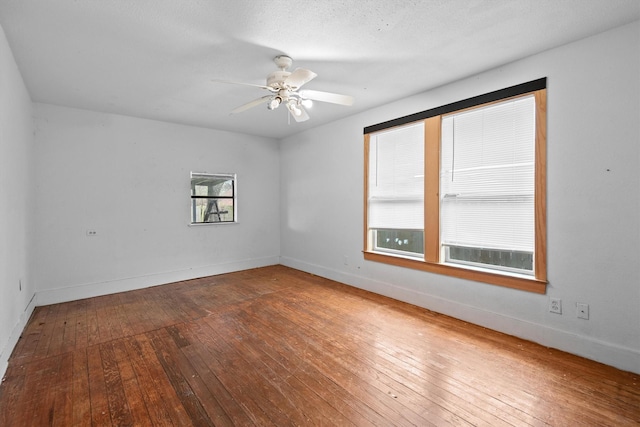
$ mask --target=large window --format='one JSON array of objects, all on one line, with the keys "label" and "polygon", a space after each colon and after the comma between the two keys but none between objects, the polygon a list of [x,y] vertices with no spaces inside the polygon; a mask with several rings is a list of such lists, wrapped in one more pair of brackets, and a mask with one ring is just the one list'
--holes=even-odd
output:
[{"label": "large window", "polygon": [[231,223],[236,221],[236,176],[233,174],[217,174],[195,173],[191,172],[191,224],[220,223]]},{"label": "large window", "polygon": [[543,293],[546,282],[546,214],[545,210],[546,78],[373,126],[365,129],[365,259],[383,262]]}]

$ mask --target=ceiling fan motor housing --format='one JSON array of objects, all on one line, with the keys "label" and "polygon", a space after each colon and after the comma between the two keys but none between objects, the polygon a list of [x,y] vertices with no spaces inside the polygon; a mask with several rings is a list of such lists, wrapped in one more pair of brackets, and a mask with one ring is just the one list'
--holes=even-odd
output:
[{"label": "ceiling fan motor housing", "polygon": [[278,68],[282,69],[280,70],[285,70],[291,66],[293,61],[292,58],[286,55],[279,55],[274,58],[274,62]]},{"label": "ceiling fan motor housing", "polygon": [[285,87],[284,83],[286,79],[291,73],[287,71],[282,70],[278,70],[273,72],[268,75],[267,80],[267,86],[278,89],[281,89]]}]

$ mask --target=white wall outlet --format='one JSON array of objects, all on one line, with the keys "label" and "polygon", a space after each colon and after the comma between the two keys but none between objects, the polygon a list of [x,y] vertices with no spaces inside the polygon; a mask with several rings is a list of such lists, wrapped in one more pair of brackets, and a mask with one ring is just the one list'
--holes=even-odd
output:
[{"label": "white wall outlet", "polygon": [[97,235],[97,231],[94,229],[88,229],[86,230],[86,234],[88,237],[92,237]]},{"label": "white wall outlet", "polygon": [[343,258],[343,263],[344,265],[348,265],[348,256],[345,255]]},{"label": "white wall outlet", "polygon": [[577,317],[579,318],[588,320],[589,318],[589,305],[584,303],[577,303]]},{"label": "white wall outlet", "polygon": [[550,298],[549,303],[549,311],[553,313],[562,314],[562,308],[561,299],[557,298]]}]

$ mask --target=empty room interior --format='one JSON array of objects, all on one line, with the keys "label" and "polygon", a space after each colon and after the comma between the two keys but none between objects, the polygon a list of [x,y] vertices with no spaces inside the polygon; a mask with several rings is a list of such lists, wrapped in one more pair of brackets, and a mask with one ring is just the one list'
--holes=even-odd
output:
[{"label": "empty room interior", "polygon": [[156,1],[0,0],[0,425],[537,425],[638,425],[640,421],[640,3],[636,0],[287,1],[281,0]]}]

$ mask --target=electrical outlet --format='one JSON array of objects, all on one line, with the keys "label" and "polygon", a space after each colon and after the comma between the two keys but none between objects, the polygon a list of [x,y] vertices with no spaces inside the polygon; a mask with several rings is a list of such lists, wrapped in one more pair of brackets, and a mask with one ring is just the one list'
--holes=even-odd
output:
[{"label": "electrical outlet", "polygon": [[97,231],[93,229],[90,229],[86,230],[86,235],[90,237],[96,236],[97,235]]},{"label": "electrical outlet", "polygon": [[343,263],[344,265],[348,265],[348,256],[345,255],[343,258]]},{"label": "electrical outlet", "polygon": [[577,317],[583,319],[588,320],[589,318],[589,305],[584,303],[577,303]]},{"label": "electrical outlet", "polygon": [[557,298],[550,298],[549,305],[549,311],[553,313],[562,314],[562,308],[561,299]]}]

